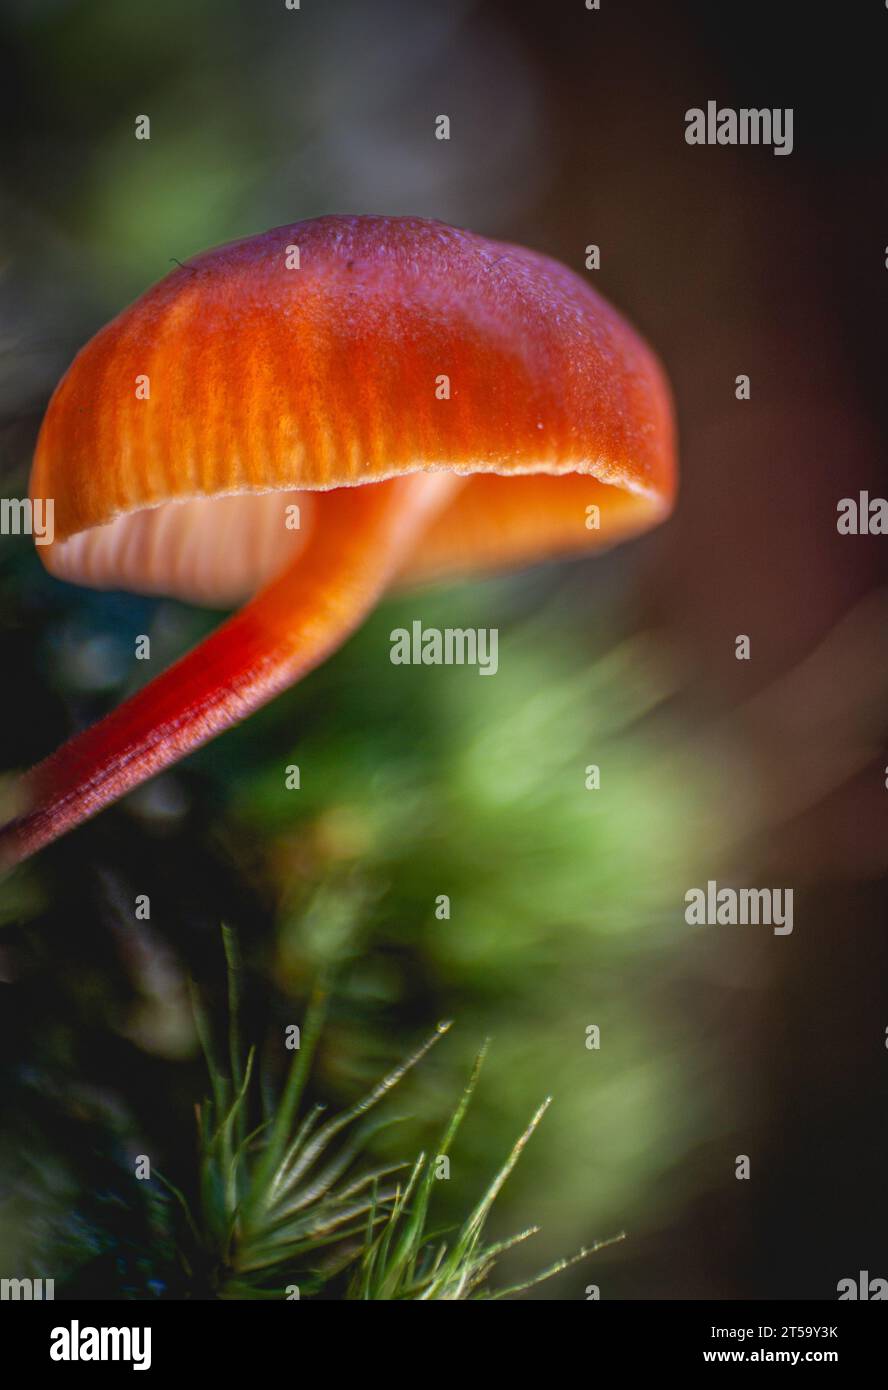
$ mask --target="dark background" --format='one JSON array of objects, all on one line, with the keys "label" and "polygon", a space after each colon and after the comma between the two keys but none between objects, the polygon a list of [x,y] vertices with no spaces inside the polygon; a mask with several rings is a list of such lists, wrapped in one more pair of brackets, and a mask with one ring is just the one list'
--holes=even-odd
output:
[{"label": "dark background", "polygon": [[[607,1298],[826,1298],[861,1269],[888,1278],[886,1227],[888,960],[885,937],[888,537],[838,537],[834,522],[840,497],[886,493],[886,8],[876,2],[825,8],[772,4],[547,3],[311,3],[99,4],[8,0],[0,26],[4,52],[0,399],[4,496],[23,495],[39,417],[77,346],[171,265],[212,244],[325,212],[419,213],[542,249],[581,270],[587,242],[602,247],[595,286],[627,313],[658,350],[674,383],[683,490],[667,528],[612,555],[435,593],[422,612],[500,625],[506,645],[495,697],[463,679],[444,694],[420,672],[409,689],[378,660],[385,633],[413,609],[396,599],[326,670],[187,764],[42,855],[2,885],[0,1052],[5,1070],[0,1274],[55,1270],[66,1291],[102,1297],[175,1295],[162,1205],[127,1182],[133,1153],[148,1152],[185,1182],[194,1157],[190,1110],[204,1085],[183,984],[189,970],[220,1003],[219,918],[238,926],[252,970],[249,1020],[256,1036],[291,1017],[322,960],[337,959],[341,983],[315,1086],[341,1102],[446,1013],[458,1023],[412,1096],[420,1127],[438,1124],[481,1037],[495,1039],[450,1205],[463,1212],[545,1093],[557,1101],[503,1197],[502,1229],[541,1222],[540,1251],[516,1256],[513,1274],[625,1228],[628,1239],[538,1291],[541,1298],[576,1298],[594,1280]],[[31,763],[133,686],[132,634],[149,631],[164,663],[217,620],[175,604],[76,590],[46,579],[27,542],[1,540],[2,759],[10,773]],[[794,935],[684,926],[683,891],[708,880],[795,888]],[[684,111],[712,99],[730,107],[794,107],[794,152],[686,145]],[[593,760],[611,769],[596,813],[558,794],[558,775]],[[280,806],[277,772],[294,746],[319,775],[297,810]],[[463,915],[444,940],[428,905],[452,883]],[[138,891],[152,895],[152,923],[133,927],[130,902]],[[601,1057],[581,1045],[587,1022],[603,1028]],[[152,141],[134,141],[133,121],[151,114]],[[439,112],[452,117],[451,142],[432,138]],[[751,635],[752,661],[734,660],[738,633]],[[751,1181],[733,1178],[738,1153],[751,1155]],[[734,399],[737,374],[751,376],[751,401]]]}]

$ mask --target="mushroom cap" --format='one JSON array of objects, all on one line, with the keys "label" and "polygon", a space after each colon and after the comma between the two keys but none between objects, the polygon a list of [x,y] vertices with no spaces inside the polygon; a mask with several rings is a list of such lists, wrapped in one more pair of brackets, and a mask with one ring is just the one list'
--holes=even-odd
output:
[{"label": "mushroom cap", "polygon": [[[162,593],[224,605],[252,593],[298,553],[312,525],[318,491],[383,482],[409,472],[446,469],[467,479],[418,539],[402,573],[409,579],[496,568],[611,543],[649,527],[669,513],[675,492],[674,425],[668,385],[656,357],[623,318],[578,275],[547,256],[418,218],[330,216],[287,226],[206,252],[177,268],[109,323],[80,351],[50,400],[38,439],[30,494],[54,500],[54,543],[40,549],[47,568],[61,577],[90,585]],[[299,530],[286,526],[285,519],[293,505],[299,506]],[[600,527],[587,526],[587,507],[600,507]]]}]

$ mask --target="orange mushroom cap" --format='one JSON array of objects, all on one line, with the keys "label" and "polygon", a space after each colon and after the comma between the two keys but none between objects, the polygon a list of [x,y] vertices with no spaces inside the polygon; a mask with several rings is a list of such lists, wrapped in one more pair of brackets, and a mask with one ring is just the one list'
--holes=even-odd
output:
[{"label": "orange mushroom cap", "polygon": [[[404,558],[403,573],[422,577],[515,564],[615,541],[652,525],[670,510],[675,484],[672,412],[665,377],[655,357],[629,325],[580,277],[547,256],[416,218],[326,217],[281,228],[207,252],[172,272],[97,334],[77,357],[52,398],[37,442],[31,495],[55,500],[55,544],[41,552],[53,573],[81,583],[174,595],[225,606],[255,591],[298,552],[312,523],[312,493],[441,469],[470,476]],[[300,505],[300,531],[285,528],[284,509]],[[600,506],[600,527],[586,527],[588,505]]]},{"label": "orange mushroom cap", "polygon": [[[256,595],[203,643],[91,729],[77,735],[23,779],[23,814],[0,830],[0,863],[22,859],[271,699],[333,652],[393,583],[519,563],[615,541],[650,526],[669,513],[675,490],[674,431],[668,386],[656,358],[626,322],[573,272],[542,255],[433,222],[410,218],[328,217],[286,227],[208,252],[174,271],[94,337],[78,355],[51,400],[39,435],[31,482],[32,497],[54,501],[54,539],[40,554],[53,574],[83,583],[224,603]],[[284,524],[294,503],[299,507],[299,529]],[[588,525],[592,505],[600,510],[599,525]]]}]

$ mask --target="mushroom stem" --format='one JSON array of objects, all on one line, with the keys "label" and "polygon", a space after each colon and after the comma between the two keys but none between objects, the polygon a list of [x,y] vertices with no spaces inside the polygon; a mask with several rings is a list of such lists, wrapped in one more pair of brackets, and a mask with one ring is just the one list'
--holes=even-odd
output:
[{"label": "mushroom stem", "polygon": [[417,473],[399,479],[320,494],[312,535],[296,560],[212,635],[96,725],[75,736],[22,778],[21,796],[24,812],[0,830],[0,869],[18,863],[242,719],[302,677],[334,652],[377,602],[417,538],[458,481],[445,473]]}]

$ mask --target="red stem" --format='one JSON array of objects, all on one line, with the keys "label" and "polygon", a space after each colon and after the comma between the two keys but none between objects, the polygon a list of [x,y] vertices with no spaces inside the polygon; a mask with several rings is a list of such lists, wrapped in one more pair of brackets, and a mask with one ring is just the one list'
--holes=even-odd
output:
[{"label": "red stem", "polygon": [[92,728],[75,736],[22,778],[23,814],[0,829],[0,868],[18,863],[254,711],[319,664],[337,648],[376,603],[432,511],[441,505],[448,489],[445,475],[420,475],[320,494],[311,537],[295,562],[201,644]]}]

